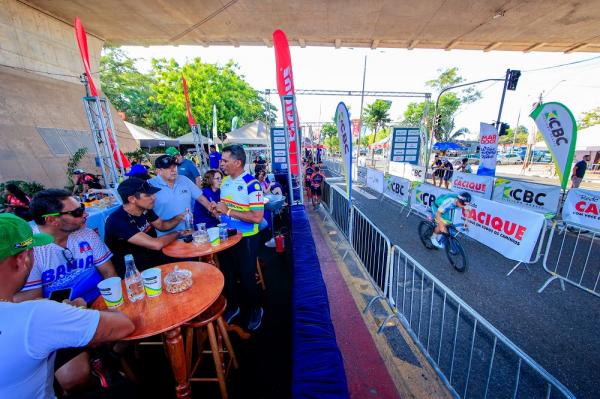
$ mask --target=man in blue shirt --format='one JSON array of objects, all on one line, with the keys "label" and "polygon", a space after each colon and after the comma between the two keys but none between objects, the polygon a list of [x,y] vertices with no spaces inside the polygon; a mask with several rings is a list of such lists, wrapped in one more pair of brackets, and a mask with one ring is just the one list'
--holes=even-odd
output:
[{"label": "man in blue shirt", "polygon": [[179,151],[174,147],[169,147],[165,152],[166,154],[171,156],[175,159],[175,163],[177,166],[178,175],[185,176],[188,178],[198,186],[201,186],[202,180],[199,173],[197,168],[192,161],[183,158]]},{"label": "man in blue shirt", "polygon": [[[174,158],[168,155],[163,155],[156,159],[155,164],[157,176],[147,181],[149,184],[160,189],[155,195],[155,200],[153,209],[160,219],[165,220],[170,220],[189,209],[193,209],[193,201],[199,201],[203,193],[198,186],[186,177],[178,175],[178,172]],[[183,230],[186,226],[183,220],[171,229],[157,232],[158,237],[169,233],[175,231]]]},{"label": "man in blue shirt", "polygon": [[216,150],[216,146],[214,144],[210,146],[209,163],[210,169],[216,169],[218,170],[220,166],[221,154]]}]

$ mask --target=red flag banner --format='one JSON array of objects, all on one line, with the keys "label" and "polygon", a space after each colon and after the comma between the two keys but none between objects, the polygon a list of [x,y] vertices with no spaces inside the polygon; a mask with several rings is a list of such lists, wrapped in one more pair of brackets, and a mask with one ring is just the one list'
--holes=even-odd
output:
[{"label": "red flag banner", "polygon": [[[294,88],[292,67],[288,41],[285,33],[281,30],[275,30],[273,33],[273,43],[275,52],[276,64],[276,70],[277,86],[280,97],[288,95],[294,95]],[[294,114],[294,101],[285,101],[283,113],[289,129],[289,148],[290,166],[292,174],[298,174],[297,154],[296,127],[295,122],[297,119]]]},{"label": "red flag banner", "polygon": [[191,108],[189,99],[188,94],[188,88],[186,79],[183,76],[183,83],[184,95],[186,104],[186,108],[188,120],[190,127],[196,124],[196,123],[191,112]]},{"label": "red flag banner", "polygon": [[[85,72],[86,73],[91,96],[98,97],[98,92],[92,76],[89,59],[89,54],[85,29],[79,17],[75,17],[74,24],[76,37],[81,56],[82,61]],[[107,125],[108,137],[113,157],[118,166],[120,155],[121,162],[124,168],[129,168],[131,164],[125,155],[119,150],[119,154],[116,153],[114,140],[110,129]]]}]

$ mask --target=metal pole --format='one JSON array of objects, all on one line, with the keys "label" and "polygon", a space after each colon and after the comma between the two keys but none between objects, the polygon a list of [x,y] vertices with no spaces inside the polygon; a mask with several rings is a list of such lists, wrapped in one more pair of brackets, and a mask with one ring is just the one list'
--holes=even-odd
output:
[{"label": "metal pole", "polygon": [[289,97],[290,98],[294,98],[291,96],[281,96],[281,103],[283,115],[284,128],[284,132],[286,148],[287,171],[288,177],[288,186],[289,194],[288,203],[293,206],[293,200],[294,200],[292,180],[291,167],[291,161],[289,151],[289,129],[286,116],[285,115],[285,99]]},{"label": "metal pole", "polygon": [[[301,171],[300,169],[302,164],[301,159],[302,142],[301,131],[298,123],[296,103],[296,99],[294,95],[293,98],[292,106],[294,122],[294,127],[296,130],[295,141],[296,139],[296,159],[298,171],[297,181],[299,190],[300,204],[304,205],[304,196],[302,192],[302,182],[300,181]],[[290,172],[291,174],[291,167]]]},{"label": "metal pole", "polygon": [[498,116],[497,118],[496,125],[496,130],[498,134],[501,124],[501,116],[503,108],[503,105],[507,88],[509,76],[510,74],[510,69],[507,69],[506,74],[504,81],[504,84],[501,99]]},{"label": "metal pole", "polygon": [[357,168],[358,166],[358,159],[360,155],[360,144],[361,134],[363,123],[362,125],[363,111],[364,99],[366,76],[367,59],[367,55],[365,55],[364,60],[363,74],[363,78],[361,96],[361,100],[359,120],[359,130],[357,144]]},{"label": "metal pole", "polygon": [[521,109],[520,108],[518,115],[516,126],[513,132],[513,138],[512,151],[514,151],[515,144],[516,140],[516,136],[518,132],[518,130],[520,118]]}]

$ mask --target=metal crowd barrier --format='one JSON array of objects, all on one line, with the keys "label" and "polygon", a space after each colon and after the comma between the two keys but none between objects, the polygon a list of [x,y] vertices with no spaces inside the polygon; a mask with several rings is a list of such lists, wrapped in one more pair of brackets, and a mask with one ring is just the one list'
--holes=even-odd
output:
[{"label": "metal crowd barrier", "polygon": [[334,185],[330,185],[330,201],[331,206],[329,210],[332,218],[346,239],[350,240],[350,222],[351,212],[346,195],[342,190]]},{"label": "metal crowd barrier", "polygon": [[393,246],[390,263],[388,301],[396,313],[387,318],[378,331],[383,330],[392,318],[396,318],[406,327],[413,339],[447,385],[457,397],[485,398],[489,397],[514,398],[575,398],[571,392],[536,362],[398,246]]},{"label": "metal crowd barrier", "polygon": [[[543,261],[543,267],[551,276],[538,291],[539,294],[552,282],[557,279],[561,282],[561,289],[565,290],[564,281],[591,294],[600,297],[600,232],[574,224],[565,223],[561,227],[558,222],[554,222],[549,236]],[[552,252],[552,244],[555,236],[560,236],[562,233],[562,240],[558,237],[560,244],[557,254]]]}]

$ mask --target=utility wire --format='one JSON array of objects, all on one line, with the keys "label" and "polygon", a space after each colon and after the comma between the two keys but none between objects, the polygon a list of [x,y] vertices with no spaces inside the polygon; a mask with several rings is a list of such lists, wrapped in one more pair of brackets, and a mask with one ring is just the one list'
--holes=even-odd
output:
[{"label": "utility wire", "polygon": [[239,1],[237,0],[231,0],[221,8],[215,11],[197,23],[193,25],[185,30],[169,39],[170,43],[175,41],[178,40],[199,27],[205,23],[209,21],[223,12],[228,8]]},{"label": "utility wire", "polygon": [[552,69],[558,68],[566,66],[573,65],[598,59],[600,58],[600,56],[597,56],[589,58],[572,62],[561,64],[545,67],[527,70],[524,70],[521,72],[525,73],[530,72],[534,72]]}]

